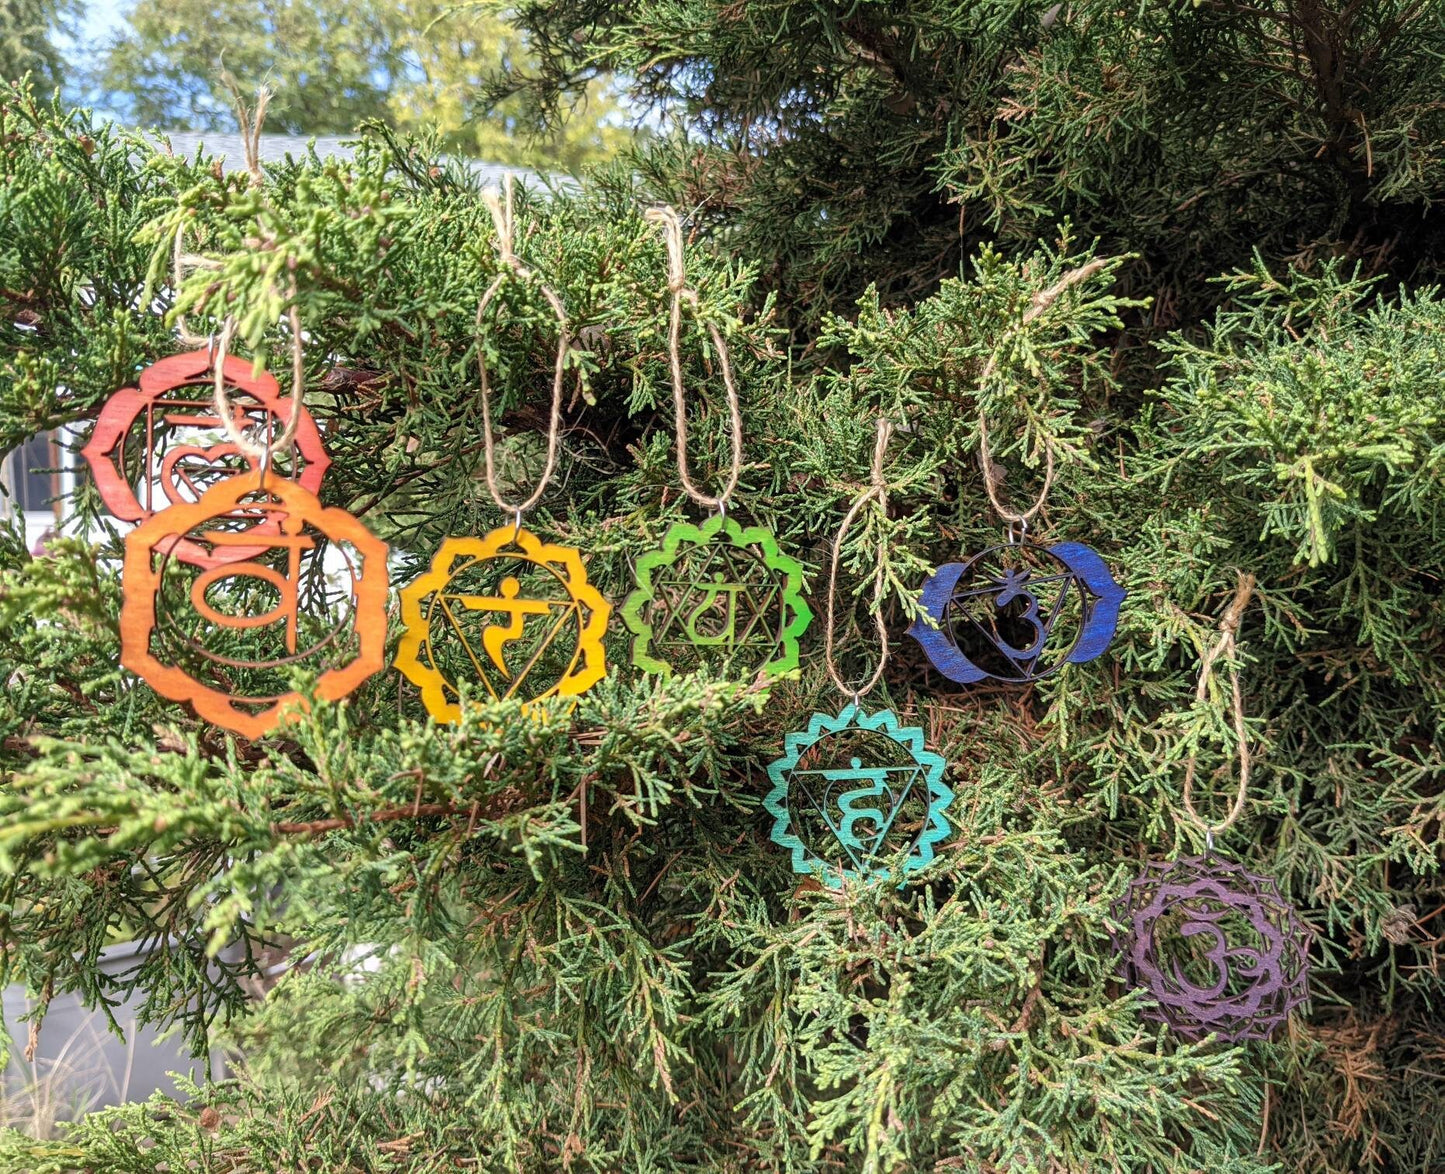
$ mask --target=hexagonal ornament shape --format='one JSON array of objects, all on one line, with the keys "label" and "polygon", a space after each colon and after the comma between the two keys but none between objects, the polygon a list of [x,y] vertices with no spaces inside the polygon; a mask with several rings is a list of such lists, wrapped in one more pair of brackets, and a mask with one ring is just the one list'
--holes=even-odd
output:
[{"label": "hexagonal ornament shape", "polygon": [[[189,703],[202,718],[249,738],[260,738],[305,706],[305,698],[289,685],[296,669],[316,672],[314,695],[330,701],[341,698],[386,666],[387,546],[346,510],[325,507],[304,486],[257,471],[227,479],[206,490],[197,502],[162,509],[137,526],[125,539],[121,662],[168,699]],[[179,557],[187,544],[206,555],[204,561]]]}]

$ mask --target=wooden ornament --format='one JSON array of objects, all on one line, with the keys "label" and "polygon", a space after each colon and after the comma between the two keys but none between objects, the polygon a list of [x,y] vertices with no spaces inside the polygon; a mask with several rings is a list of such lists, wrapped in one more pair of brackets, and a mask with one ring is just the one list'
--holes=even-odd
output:
[{"label": "wooden ornament", "polygon": [[1021,541],[992,547],[962,563],[948,563],[935,570],[921,589],[920,603],[925,616],[915,620],[908,630],[941,674],[958,683],[967,684],[990,678],[1014,684],[1041,680],[1070,663],[1086,663],[1102,655],[1115,633],[1126,590],[1116,583],[1103,559],[1087,545],[1071,542],[1042,546]]},{"label": "wooden ornament", "polygon": [[812,612],[803,597],[803,566],[781,552],[774,534],[759,526],[745,527],[718,513],[699,525],[679,521],[669,528],[660,547],[637,560],[637,584],[620,610],[623,623],[634,634],[633,663],[645,671],[666,676],[706,663],[721,671],[774,678],[797,672],[799,661],[799,638],[812,621]]},{"label": "wooden ornament", "polygon": [[[307,703],[287,683],[296,668],[316,672],[314,695],[327,700],[341,699],[385,666],[388,547],[347,511],[325,507],[302,485],[255,471],[234,476],[205,490],[198,501],[171,506],[152,515],[127,536],[123,584],[121,662],[168,699],[190,703],[200,717],[252,739],[264,735]],[[302,608],[304,601],[324,604],[328,616],[319,619],[316,607]],[[199,551],[203,559],[181,560],[180,550]]]},{"label": "wooden ornament", "polygon": [[527,701],[579,695],[606,675],[604,639],[611,606],[588,581],[578,550],[546,543],[518,525],[499,528],[482,537],[447,537],[434,557],[430,569],[400,591],[403,630],[395,666],[419,688],[425,709],[440,722],[460,720],[460,684],[479,685],[491,699],[519,697]]},{"label": "wooden ornament", "polygon": [[869,881],[887,877],[899,854],[904,877],[924,868],[934,860],[935,849],[952,831],[946,812],[954,797],[944,778],[947,764],[943,757],[927,748],[922,728],[902,725],[892,711],[865,712],[857,703],[846,705],[836,717],[814,712],[806,730],[787,734],[784,755],[767,767],[773,785],[763,804],[774,820],[770,838],[791,853],[793,871],[813,875],[829,888],[841,889],[844,878]]},{"label": "wooden ornament", "polygon": [[[172,355],[142,370],[137,386],[115,392],[100,410],[91,438],[82,451],[90,465],[101,498],[112,514],[123,521],[143,522],[157,512],[173,506],[194,504],[217,481],[260,466],[225,436],[213,402],[214,357],[208,350]],[[229,355],[221,367],[239,427],[258,427],[271,435],[284,429],[294,409],[294,400],[282,397],[276,380],[266,372],[253,376],[251,362]],[[329,461],[315,422],[302,405],[287,472],[312,495],[318,492]],[[215,551],[187,539],[177,543],[171,555],[182,561],[206,568],[248,559],[267,549],[264,545],[225,547]],[[271,521],[262,521],[257,535],[274,532]],[[280,480],[284,473],[272,468],[270,479]]]},{"label": "wooden ornament", "polygon": [[1110,931],[1126,986],[1145,988],[1157,1003],[1140,1011],[1142,1017],[1164,1022],[1185,1040],[1197,1041],[1212,1034],[1225,1043],[1269,1039],[1309,995],[1311,931],[1280,892],[1274,878],[1251,873],[1241,865],[1208,852],[1202,856],[1147,862],[1143,874],[1130,882],[1111,910],[1121,929]]}]

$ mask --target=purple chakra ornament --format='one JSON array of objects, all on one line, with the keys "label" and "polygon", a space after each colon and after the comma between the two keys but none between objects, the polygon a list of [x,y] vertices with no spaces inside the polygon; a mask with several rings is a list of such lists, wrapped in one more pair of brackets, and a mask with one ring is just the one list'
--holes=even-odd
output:
[{"label": "purple chakra ornament", "polygon": [[964,562],[941,565],[924,584],[919,600],[927,618],[919,617],[908,630],[940,672],[957,683],[966,684],[989,678],[1020,683],[1042,679],[1069,663],[1082,663],[1099,657],[1113,638],[1125,593],[1098,554],[1083,544],[1070,542],[1044,546],[1017,542],[988,549]]},{"label": "purple chakra ornament", "polygon": [[1214,1032],[1225,1043],[1268,1038],[1308,996],[1310,931],[1281,896],[1273,879],[1249,873],[1242,865],[1211,854],[1168,861],[1150,861],[1111,910],[1123,929],[1110,935],[1120,956],[1122,977],[1129,986],[1146,988],[1159,1004],[1142,1014],[1165,1023],[1183,1038],[1196,1041]]}]

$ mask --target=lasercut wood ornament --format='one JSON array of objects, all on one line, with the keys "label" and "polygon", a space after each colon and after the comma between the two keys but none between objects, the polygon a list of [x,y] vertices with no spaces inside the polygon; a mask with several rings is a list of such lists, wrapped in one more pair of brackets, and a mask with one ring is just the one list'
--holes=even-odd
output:
[{"label": "lasercut wood ornament", "polygon": [[[194,503],[216,481],[260,467],[262,457],[231,440],[214,404],[214,355],[206,349],[169,356],[142,370],[137,385],[116,392],[103,404],[90,439],[81,452],[89,462],[101,499],[114,516],[124,521],[141,522],[168,506]],[[315,495],[330,462],[313,418],[290,397],[282,399],[276,379],[266,372],[253,375],[251,362],[230,355],[221,363],[221,377],[230,394],[232,430],[250,429],[268,440],[287,426],[294,410],[301,414],[283,467],[270,470],[273,477],[288,476]],[[249,558],[265,547],[208,549],[199,543],[179,541],[171,554],[179,560],[207,567]]]},{"label": "lasercut wood ornament", "polygon": [[1276,883],[1214,853],[1214,837],[1231,827],[1244,811],[1252,766],[1239,675],[1232,662],[1237,632],[1255,586],[1253,575],[1240,574],[1236,595],[1222,617],[1219,637],[1202,656],[1194,704],[1206,704],[1217,660],[1229,660],[1231,715],[1238,759],[1238,784],[1233,804],[1223,820],[1208,824],[1195,808],[1193,796],[1198,756],[1192,750],[1187,759],[1181,795],[1186,816],[1204,834],[1205,854],[1167,861],[1150,861],[1114,905],[1112,913],[1119,926],[1110,930],[1125,984],[1146,989],[1155,1001],[1141,1013],[1166,1024],[1184,1039],[1197,1040],[1213,1033],[1226,1042],[1269,1038],[1308,997],[1312,933],[1281,894]]},{"label": "lasercut wood ornament", "polygon": [[[1016,513],[1001,500],[996,490],[987,419],[979,414],[979,458],[986,495],[1008,528],[1008,541],[964,560],[942,565],[926,580],[919,597],[922,613],[907,630],[941,674],[962,685],[990,678],[1020,684],[1044,679],[1068,664],[1084,663],[1100,656],[1113,638],[1126,594],[1095,550],[1076,542],[1041,545],[1027,541],[1029,526],[1047,500],[1055,470],[1052,445],[1044,443],[1045,465],[1041,490],[1029,509]],[[979,382],[986,387],[995,372],[995,355],[987,362]],[[1023,316],[1027,324],[1046,304],[1036,301]]]},{"label": "lasercut wood ornament", "polygon": [[[317,672],[314,695],[331,701],[343,697],[385,666],[387,547],[347,511],[324,507],[304,486],[256,471],[235,476],[208,488],[195,503],[180,503],[154,514],[125,537],[121,662],[166,698],[191,704],[200,717],[252,739],[263,736],[306,705],[305,698],[288,687],[289,676],[297,668]],[[185,544],[202,552],[204,560],[182,561],[176,553]]]},{"label": "lasercut wood ornament", "polygon": [[[518,698],[528,703],[552,697],[575,697],[606,676],[604,638],[611,607],[588,581],[579,551],[570,547],[548,544],[522,527],[522,514],[541,499],[554,469],[559,437],[562,388],[570,336],[565,311],[558,295],[544,282],[536,282],[558,320],[559,335],[555,362],[545,467],[533,492],[525,501],[509,502],[498,483],[492,421],[490,381],[483,345],[477,346],[487,487],[498,508],[513,515],[514,522],[480,537],[446,537],[426,573],[400,591],[403,632],[394,664],[420,690],[422,703],[434,719],[444,722],[460,721],[463,684],[477,687],[493,700]],[[486,311],[508,278],[531,281],[536,277],[514,254],[513,186],[510,175],[505,184],[505,204],[492,192],[483,193],[494,222],[502,269],[479,301],[476,318],[479,333],[485,329]]]},{"label": "lasercut wood ornament", "polygon": [[625,626],[633,633],[632,662],[645,671],[666,676],[705,663],[718,670],[774,678],[797,672],[800,638],[814,616],[803,596],[804,574],[800,563],[781,553],[773,534],[761,527],[742,527],[733,519],[716,514],[699,525],[679,521],[669,528],[659,549],[644,554],[636,563],[637,584],[619,612]]},{"label": "lasercut wood ornament", "polygon": [[906,876],[922,869],[934,860],[935,846],[952,832],[945,812],[955,796],[944,780],[946,760],[926,747],[922,728],[903,726],[890,709],[866,713],[856,704],[848,704],[835,716],[814,712],[805,731],[786,734],[785,754],[767,767],[773,785],[763,804],[772,817],[771,840],[790,852],[793,872],[812,875],[828,887],[841,889],[844,879],[864,880],[887,878],[894,855],[907,850],[902,869]]},{"label": "lasercut wood ornament", "polygon": [[1020,683],[1043,679],[1070,663],[1084,663],[1101,655],[1113,638],[1125,593],[1096,552],[1080,543],[1060,543],[1049,546],[1020,542],[993,547],[963,562],[941,565],[924,584],[919,601],[927,618],[916,619],[908,630],[940,673],[961,685],[989,678]]},{"label": "lasercut wood ornament", "polygon": [[787,734],[784,755],[769,765],[768,772],[773,785],[763,804],[773,817],[771,839],[790,852],[793,872],[812,875],[829,887],[840,888],[845,879],[868,881],[888,877],[900,852],[904,853],[901,870],[905,878],[927,866],[934,858],[935,845],[951,834],[946,812],[954,796],[944,780],[946,760],[927,748],[922,728],[903,726],[890,709],[865,713],[860,700],[882,680],[889,654],[888,631],[882,614],[885,562],[882,552],[876,557],[872,611],[879,644],[878,662],[869,679],[856,689],[845,679],[835,660],[835,607],[840,563],[846,535],[860,511],[872,501],[886,519],[887,499],[883,464],[892,428],[886,419],[878,420],[869,489],[858,497],[843,519],[832,544],[825,622],[824,661],[833,684],[851,701],[835,716],[814,712],[805,731]]},{"label": "lasercut wood ornament", "polygon": [[506,526],[479,538],[447,538],[427,571],[400,591],[403,632],[395,664],[419,688],[426,710],[440,722],[460,721],[461,682],[479,683],[493,700],[515,697],[528,701],[578,695],[607,675],[603,642],[611,607],[587,580],[579,552],[569,547],[547,544],[525,529]]},{"label": "lasercut wood ornament", "polygon": [[629,594],[619,614],[633,636],[632,660],[642,670],[664,675],[705,665],[728,673],[773,678],[796,672],[799,658],[798,639],[810,624],[813,615],[804,598],[802,565],[780,552],[775,536],[760,526],[743,527],[726,515],[727,504],[741,477],[743,438],[740,406],[725,340],[714,324],[705,321],[725,384],[730,423],[731,462],[725,484],[717,496],[708,495],[692,481],[688,455],[688,423],[681,360],[682,302],[697,303],[696,293],[686,287],[681,224],[673,208],[650,209],[648,219],[662,226],[668,254],[668,287],[671,303],[669,345],[679,481],[692,501],[718,512],[699,525],[679,521],[669,528],[659,549],[644,554],[636,564],[637,587]]},{"label": "lasercut wood ornament", "polygon": [[1110,932],[1126,985],[1145,988],[1156,1002],[1140,1014],[1164,1023],[1185,1040],[1199,1040],[1214,1032],[1224,1043],[1268,1038],[1309,995],[1309,949],[1313,936],[1279,892],[1276,882],[1209,852],[1202,856],[1147,862],[1144,873],[1130,883],[1111,911],[1123,929]]}]

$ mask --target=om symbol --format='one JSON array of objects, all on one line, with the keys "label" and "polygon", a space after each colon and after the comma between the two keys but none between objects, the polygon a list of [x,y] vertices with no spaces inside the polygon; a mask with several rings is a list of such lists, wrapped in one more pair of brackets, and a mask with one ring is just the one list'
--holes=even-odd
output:
[{"label": "om symbol", "polygon": [[1267,1038],[1308,995],[1310,930],[1282,897],[1273,879],[1248,873],[1240,864],[1212,855],[1149,863],[1142,875],[1130,883],[1111,911],[1123,929],[1111,932],[1125,984],[1146,989],[1155,1001],[1140,1014],[1166,1023],[1183,1038],[1196,1040],[1213,1033],[1226,1042]]},{"label": "om symbol", "polygon": [[1125,592],[1114,580],[1103,560],[1091,549],[1078,543],[1062,543],[1047,547],[1018,543],[988,549],[963,563],[941,565],[923,586],[920,598],[924,613],[909,629],[935,667],[952,681],[965,684],[989,678],[1014,682],[1036,681],[1059,670],[1066,663],[1083,663],[1101,655],[1114,635]]}]

